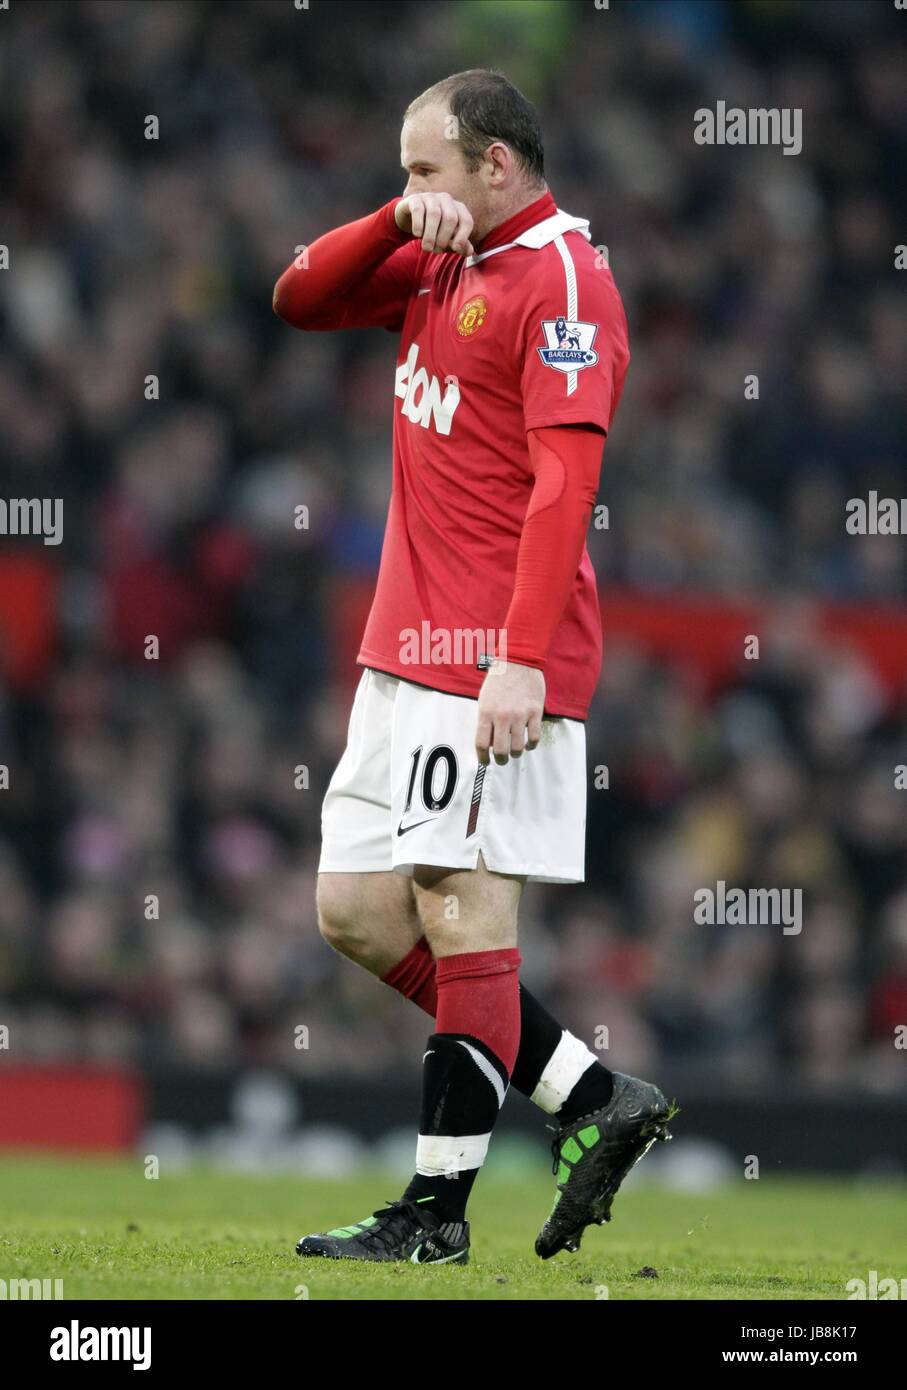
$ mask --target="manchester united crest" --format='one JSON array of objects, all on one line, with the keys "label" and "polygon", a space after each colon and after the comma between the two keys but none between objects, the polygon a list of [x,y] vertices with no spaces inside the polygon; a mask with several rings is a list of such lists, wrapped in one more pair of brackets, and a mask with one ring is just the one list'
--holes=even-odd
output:
[{"label": "manchester united crest", "polygon": [[458,314],[456,322],[457,333],[462,337],[469,337],[481,328],[486,318],[488,311],[486,302],[482,296],[478,296],[467,301],[461,308]]}]

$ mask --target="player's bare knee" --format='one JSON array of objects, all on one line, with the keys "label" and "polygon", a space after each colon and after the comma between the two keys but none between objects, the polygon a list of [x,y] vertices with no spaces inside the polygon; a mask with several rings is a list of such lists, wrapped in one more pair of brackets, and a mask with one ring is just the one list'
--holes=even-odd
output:
[{"label": "player's bare knee", "polygon": [[330,874],[320,874],[318,878],[316,897],[318,927],[322,937],[332,948],[347,955],[355,944],[357,931],[355,906],[347,884],[338,881],[345,876]]}]

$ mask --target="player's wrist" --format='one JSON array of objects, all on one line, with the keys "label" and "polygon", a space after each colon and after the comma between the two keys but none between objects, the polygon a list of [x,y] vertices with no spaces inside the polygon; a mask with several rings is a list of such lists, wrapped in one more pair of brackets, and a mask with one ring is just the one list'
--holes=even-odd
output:
[{"label": "player's wrist", "polygon": [[[412,234],[408,225],[402,225],[398,219],[397,212],[404,200],[402,196],[397,196],[385,205],[385,223],[388,230],[398,240],[402,242],[408,240]],[[409,216],[405,212],[403,217]]]}]

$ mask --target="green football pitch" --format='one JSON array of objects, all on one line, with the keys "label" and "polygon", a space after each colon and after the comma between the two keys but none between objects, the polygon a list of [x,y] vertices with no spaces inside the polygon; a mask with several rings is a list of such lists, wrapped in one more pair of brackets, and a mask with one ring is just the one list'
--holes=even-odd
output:
[{"label": "green football pitch", "polygon": [[292,1250],[298,1235],[360,1220],[400,1190],[400,1180],[377,1174],[339,1180],[237,1176],[195,1167],[147,1180],[141,1160],[115,1162],[38,1158],[0,1160],[0,1279],[62,1279],[63,1299],[310,1300],[783,1299],[846,1300],[848,1279],[906,1275],[907,1190],[902,1182],[860,1184],[819,1181],[744,1180],[697,1196],[639,1184],[620,1192],[611,1225],[587,1231],[581,1252],[541,1263],[533,1253],[533,1238],[553,1199],[553,1178],[513,1181],[489,1172],[479,1180],[471,1206],[473,1260],[466,1269],[301,1261]]}]

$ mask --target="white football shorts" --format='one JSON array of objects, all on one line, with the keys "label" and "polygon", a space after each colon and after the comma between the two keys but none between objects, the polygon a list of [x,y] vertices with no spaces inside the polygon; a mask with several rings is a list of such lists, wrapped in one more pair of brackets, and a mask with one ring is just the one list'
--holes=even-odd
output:
[{"label": "white football shorts", "polygon": [[586,809],[586,756],[584,723],[569,718],[545,718],[540,745],[503,765],[480,766],[475,751],[477,700],[430,689],[372,669],[363,670],[350,716],[347,746],[329,784],[322,809],[322,847],[319,872],[413,871],[414,864],[464,869],[476,867],[480,852],[488,869],[541,882],[578,882],[583,881]]}]

